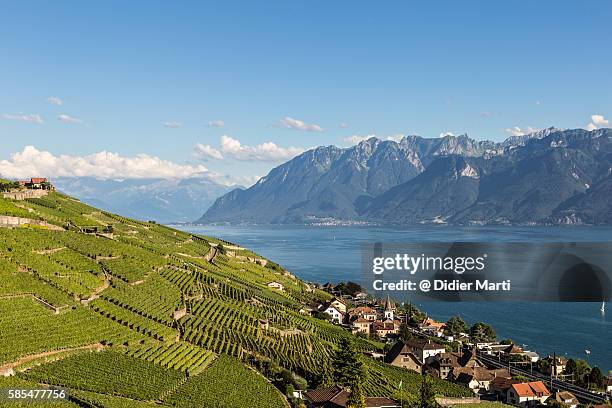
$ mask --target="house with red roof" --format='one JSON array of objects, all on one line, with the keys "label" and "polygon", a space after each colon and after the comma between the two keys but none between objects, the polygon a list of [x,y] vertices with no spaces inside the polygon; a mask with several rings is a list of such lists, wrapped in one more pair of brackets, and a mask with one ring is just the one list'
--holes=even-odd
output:
[{"label": "house with red roof", "polygon": [[543,404],[551,395],[551,394],[542,381],[533,381],[535,382],[523,383],[516,383],[511,385],[507,393],[507,403],[513,405],[525,407]]}]

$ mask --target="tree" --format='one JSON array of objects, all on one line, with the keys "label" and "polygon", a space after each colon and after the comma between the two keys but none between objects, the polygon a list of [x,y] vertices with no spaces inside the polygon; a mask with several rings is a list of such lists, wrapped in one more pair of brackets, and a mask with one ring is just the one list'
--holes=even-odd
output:
[{"label": "tree", "polygon": [[468,326],[462,318],[458,316],[454,316],[449,319],[445,325],[445,333],[449,335],[455,336],[462,332],[464,333],[468,331]]},{"label": "tree", "polygon": [[365,398],[361,384],[361,378],[354,383],[351,390],[351,393],[347,401],[347,408],[366,408],[365,402]]},{"label": "tree", "polygon": [[605,383],[606,378],[602,372],[599,368],[600,367],[593,367],[590,372],[589,375],[589,382],[593,385],[594,385],[598,388],[600,388],[604,386],[604,381]]},{"label": "tree", "polygon": [[585,361],[581,359],[577,359],[576,361],[575,359],[576,364],[575,375],[578,382],[583,384],[583,385],[587,382],[588,378],[589,377],[587,377],[590,371],[590,367],[588,363]]},{"label": "tree", "polygon": [[473,325],[470,329],[470,336],[472,340],[479,342],[490,342],[496,340],[496,334],[494,329],[490,325],[480,322]]},{"label": "tree", "polygon": [[407,317],[408,323],[411,325],[415,325],[421,323],[425,318],[425,314],[423,313],[411,303],[409,303],[409,304],[405,306],[405,314]]},{"label": "tree", "polygon": [[352,342],[347,338],[343,338],[340,343],[340,349],[334,352],[332,359],[333,377],[338,384],[348,386],[352,386],[358,382],[365,380],[366,373],[366,369],[363,362],[361,361],[360,354],[356,351]]},{"label": "tree", "polygon": [[577,366],[576,363],[576,361],[572,359],[569,359],[566,364],[565,371],[566,374],[571,375],[573,380],[576,381],[577,379],[575,375]]},{"label": "tree", "polygon": [[355,296],[356,293],[361,292],[362,292],[362,287],[357,283],[350,281],[346,282],[341,282],[334,288],[342,294],[345,295]]},{"label": "tree", "polygon": [[414,334],[406,324],[402,323],[400,326],[400,330],[399,335],[401,341],[405,342],[413,338],[414,338]]},{"label": "tree", "polygon": [[439,405],[435,399],[435,393],[432,386],[431,381],[428,376],[422,374],[422,380],[420,390],[419,400],[418,405],[419,408],[439,408]]},{"label": "tree", "polygon": [[314,313],[313,317],[314,317],[321,320],[331,320],[332,316],[325,312],[321,311],[318,311]]}]

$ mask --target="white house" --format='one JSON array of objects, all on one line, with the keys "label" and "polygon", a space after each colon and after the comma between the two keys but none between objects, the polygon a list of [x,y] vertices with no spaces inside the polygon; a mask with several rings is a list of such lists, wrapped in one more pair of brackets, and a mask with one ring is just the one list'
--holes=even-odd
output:
[{"label": "white house", "polygon": [[346,303],[342,300],[338,298],[334,298],[330,301],[330,305],[337,309],[339,311],[344,314],[345,313],[347,312],[347,307]]},{"label": "white house", "polygon": [[606,392],[612,395],[612,377],[610,378],[608,378],[605,384],[606,388]]},{"label": "white house", "polygon": [[331,320],[338,323],[342,323],[344,320],[344,314],[331,304],[324,306],[325,307],[321,310],[331,316]]},{"label": "white house", "polygon": [[424,364],[428,358],[430,358],[442,353],[446,352],[445,347],[439,344],[435,343],[430,340],[409,340],[406,344],[410,349],[411,352]]},{"label": "white house", "polygon": [[268,287],[273,289],[277,289],[281,291],[284,291],[284,285],[276,281],[273,281],[267,284]]}]

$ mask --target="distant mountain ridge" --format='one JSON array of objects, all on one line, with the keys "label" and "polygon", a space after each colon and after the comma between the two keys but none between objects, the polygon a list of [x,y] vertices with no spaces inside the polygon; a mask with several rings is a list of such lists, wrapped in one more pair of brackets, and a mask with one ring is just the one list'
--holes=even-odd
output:
[{"label": "distant mountain ridge", "polygon": [[428,138],[413,135],[404,137],[398,142],[371,138],[349,148],[330,146],[313,149],[277,167],[252,187],[234,190],[219,198],[198,222],[205,223],[257,223],[262,224],[366,222],[388,224],[448,223],[457,224],[612,224],[612,128],[587,131],[582,129],[566,130],[550,128],[531,134],[511,137],[500,143],[473,140],[466,135]]},{"label": "distant mountain ridge", "polygon": [[222,185],[205,178],[169,179],[137,179],[115,180],[101,180],[91,177],[73,177],[69,178],[54,178],[53,182],[57,189],[92,205],[130,217],[142,220],[154,220],[161,223],[184,222],[190,222],[199,217],[214,201],[218,197],[235,188]]}]

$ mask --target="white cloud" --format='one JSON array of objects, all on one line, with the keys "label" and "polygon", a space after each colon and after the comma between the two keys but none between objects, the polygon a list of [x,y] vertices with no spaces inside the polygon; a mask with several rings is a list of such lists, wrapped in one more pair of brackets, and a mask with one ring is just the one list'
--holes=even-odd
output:
[{"label": "white cloud", "polygon": [[300,147],[291,147],[285,148],[277,146],[275,143],[269,141],[255,146],[242,145],[240,141],[229,136],[223,135],[220,142],[220,151],[224,154],[238,160],[253,161],[284,161],[292,158],[304,152],[305,149]]},{"label": "white cloud", "polygon": [[43,124],[44,122],[42,118],[39,114],[26,114],[22,113],[16,114],[9,114],[5,113],[2,115],[4,119],[9,120],[15,120],[28,122],[32,123]]},{"label": "white cloud", "polygon": [[182,126],[183,125],[179,122],[175,121],[168,121],[164,123],[164,127],[171,128],[178,128]]},{"label": "white cloud", "polygon": [[209,145],[197,143],[194,149],[197,156],[201,158],[210,158],[219,160],[223,159],[222,153],[218,150]]},{"label": "white cloud", "polygon": [[208,122],[208,126],[211,127],[221,128],[225,126],[225,122],[222,120],[213,120]]},{"label": "white cloud", "polygon": [[344,129],[349,127],[350,126],[346,123],[341,123],[339,126]]},{"label": "white cloud", "polygon": [[54,105],[58,106],[62,106],[64,104],[63,100],[57,97],[51,96],[47,98],[47,102]]},{"label": "white cloud", "polygon": [[507,128],[504,130],[512,136],[521,136],[537,132],[541,129],[531,127],[523,128],[521,128],[517,126],[511,128]]},{"label": "white cloud", "polygon": [[194,149],[197,156],[203,158],[209,158],[220,159],[229,157],[236,160],[245,161],[286,161],[306,151],[301,147],[289,147],[287,148],[281,147],[272,142],[267,142],[252,146],[242,144],[239,140],[227,135],[223,135],[220,140],[220,144],[218,148],[207,145],[197,144]]},{"label": "white cloud", "polygon": [[323,132],[322,126],[315,124],[308,124],[303,121],[286,116],[280,120],[276,126],[290,129],[306,131],[313,132]]},{"label": "white cloud", "polygon": [[591,115],[591,122],[587,124],[585,128],[590,131],[601,128],[610,126],[609,125],[609,120],[605,119],[603,115],[596,114],[592,114],[594,115]]},{"label": "white cloud", "polygon": [[58,120],[64,123],[71,124],[82,124],[83,122],[82,120],[71,116],[67,114],[62,114],[58,115]]},{"label": "white cloud", "polygon": [[202,175],[209,171],[202,165],[182,165],[145,154],[139,154],[133,157],[126,157],[115,153],[104,151],[82,156],[61,155],[57,156],[47,151],[41,151],[33,146],[26,146],[21,152],[13,153],[8,160],[0,160],[0,175],[9,178],[26,178],[34,176],[53,177],[94,177],[102,179],[137,179],[160,178],[184,178]]}]

